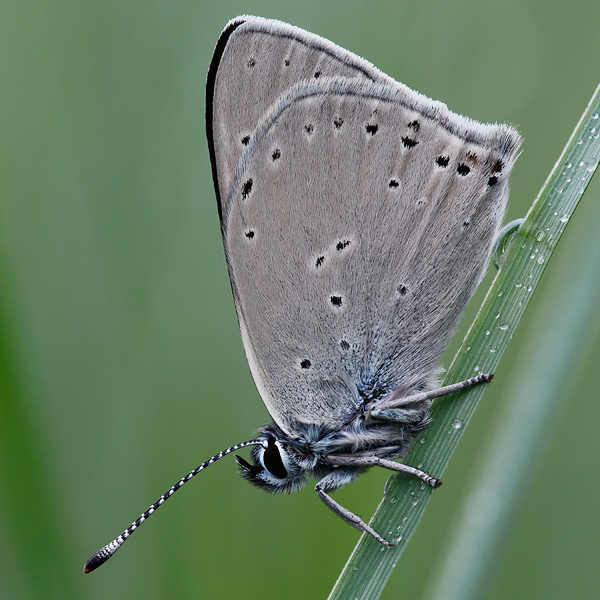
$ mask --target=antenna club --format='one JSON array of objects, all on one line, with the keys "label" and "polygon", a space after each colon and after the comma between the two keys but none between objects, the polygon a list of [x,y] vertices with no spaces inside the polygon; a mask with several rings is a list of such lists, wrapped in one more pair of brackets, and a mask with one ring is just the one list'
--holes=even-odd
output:
[{"label": "antenna club", "polygon": [[103,549],[95,554],[86,562],[83,571],[85,575],[93,571],[103,564],[113,554],[109,553],[105,553]]}]

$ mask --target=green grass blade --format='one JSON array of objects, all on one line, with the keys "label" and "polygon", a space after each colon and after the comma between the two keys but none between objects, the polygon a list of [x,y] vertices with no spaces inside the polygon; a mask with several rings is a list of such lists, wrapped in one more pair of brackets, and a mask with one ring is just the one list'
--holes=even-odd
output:
[{"label": "green grass blade", "polygon": [[[478,372],[494,372],[564,230],[597,166],[600,155],[600,139],[589,131],[600,126],[600,86],[595,92],[586,110],[507,251],[504,264],[498,273],[473,324],[447,373],[444,384],[469,378]],[[396,546],[387,550],[369,536],[363,535],[354,549],[330,595],[329,600],[367,599],[374,600],[380,596],[397,561],[421,519],[433,491],[414,478],[395,475],[387,483],[384,497],[371,522],[372,526],[390,540],[396,539]],[[432,410],[433,423],[415,439],[404,462],[422,468],[436,477],[441,476],[486,387],[478,386],[461,394],[435,403]]]},{"label": "green grass blade", "polygon": [[[503,415],[487,446],[475,479],[476,484],[466,498],[442,565],[427,597],[433,600],[470,600],[483,597],[481,586],[497,564],[498,548],[514,522],[514,513],[530,480],[542,447],[553,430],[552,421],[568,391],[571,374],[577,371],[581,358],[581,348],[586,346],[595,311],[600,304],[600,237],[596,234],[600,219],[600,205],[596,194],[594,213],[581,233],[587,252],[570,261],[571,271],[567,286],[562,275],[556,281],[542,303],[537,305],[531,329],[535,333],[521,349],[514,363],[520,366],[512,371],[509,388],[503,396]],[[583,482],[590,474],[577,465]],[[564,472],[556,470],[557,479],[561,480]]]}]

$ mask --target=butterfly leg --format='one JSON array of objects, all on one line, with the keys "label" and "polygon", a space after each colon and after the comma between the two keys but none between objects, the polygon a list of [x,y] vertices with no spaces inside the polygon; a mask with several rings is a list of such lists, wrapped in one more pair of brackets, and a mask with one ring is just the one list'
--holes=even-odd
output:
[{"label": "butterfly leg", "polygon": [[437,489],[442,482],[423,471],[402,463],[395,462],[395,461],[374,456],[338,455],[330,455],[323,458],[323,462],[336,466],[349,466],[353,467],[374,466],[378,466],[398,472],[406,473],[414,476],[420,479],[427,484]]},{"label": "butterfly leg", "polygon": [[319,481],[315,486],[315,490],[319,496],[330,509],[349,524],[356,528],[373,536],[378,542],[387,547],[394,546],[388,542],[357,515],[343,507],[329,496],[326,490],[331,489],[331,486],[338,487],[337,482],[336,472],[334,471]]},{"label": "butterfly leg", "polygon": [[439,397],[455,393],[479,384],[488,382],[493,379],[493,374],[489,373],[483,373],[469,379],[436,389],[407,396],[401,397],[392,396],[379,402],[374,402],[366,409],[365,416],[366,420],[374,419],[401,420],[395,417],[398,408],[400,413],[410,405],[417,406],[422,403]]}]

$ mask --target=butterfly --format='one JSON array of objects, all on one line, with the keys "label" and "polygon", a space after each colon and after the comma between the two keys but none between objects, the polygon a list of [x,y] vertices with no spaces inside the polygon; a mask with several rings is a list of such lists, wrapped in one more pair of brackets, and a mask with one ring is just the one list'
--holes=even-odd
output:
[{"label": "butterfly", "polygon": [[424,472],[393,460],[404,455],[413,436],[428,425],[431,400],[492,379],[488,373],[441,388],[436,386],[437,364],[464,308],[483,275],[508,199],[508,179],[522,139],[511,125],[483,124],[450,112],[445,105],[408,89],[359,57],[318,36],[278,21],[243,15],[228,23],[216,45],[207,79],[206,128],[225,255],[244,348],[256,386],[273,422],[260,428],[258,437],[220,452],[185,476],[120,535],[86,562],[87,573],[106,561],[147,517],[186,482],[221,457],[251,445],[251,463],[236,455],[244,479],[269,492],[295,492],[314,476],[318,496],[344,520],[387,546],[391,544],[359,517],[335,501],[329,493],[349,483],[373,465],[413,475],[436,488],[441,482]]}]

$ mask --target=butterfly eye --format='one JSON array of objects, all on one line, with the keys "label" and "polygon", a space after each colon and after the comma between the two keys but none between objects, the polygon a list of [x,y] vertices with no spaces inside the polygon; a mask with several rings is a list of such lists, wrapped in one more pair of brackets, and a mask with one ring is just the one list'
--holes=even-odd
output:
[{"label": "butterfly eye", "polygon": [[275,443],[270,443],[264,452],[262,459],[265,467],[270,474],[280,479],[285,479],[288,475],[282,460],[279,448]]}]

